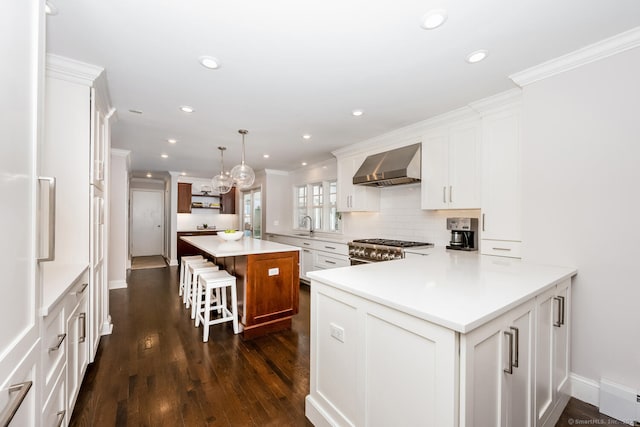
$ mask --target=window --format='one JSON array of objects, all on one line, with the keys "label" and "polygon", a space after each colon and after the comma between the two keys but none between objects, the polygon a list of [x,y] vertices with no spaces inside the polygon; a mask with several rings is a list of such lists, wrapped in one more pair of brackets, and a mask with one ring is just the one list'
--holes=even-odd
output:
[{"label": "window", "polygon": [[340,230],[340,215],[337,211],[337,185],[335,180],[308,184],[295,187],[295,208],[294,228],[308,230],[309,226],[308,217],[312,218],[314,230],[335,232]]}]

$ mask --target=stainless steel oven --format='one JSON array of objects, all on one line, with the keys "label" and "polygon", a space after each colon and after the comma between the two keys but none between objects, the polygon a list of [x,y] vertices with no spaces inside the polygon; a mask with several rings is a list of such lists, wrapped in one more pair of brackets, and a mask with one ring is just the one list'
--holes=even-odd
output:
[{"label": "stainless steel oven", "polygon": [[348,243],[349,249],[349,253],[350,265],[358,265],[376,262],[386,261],[405,258],[404,248],[433,247],[431,243],[383,239],[359,239]]}]

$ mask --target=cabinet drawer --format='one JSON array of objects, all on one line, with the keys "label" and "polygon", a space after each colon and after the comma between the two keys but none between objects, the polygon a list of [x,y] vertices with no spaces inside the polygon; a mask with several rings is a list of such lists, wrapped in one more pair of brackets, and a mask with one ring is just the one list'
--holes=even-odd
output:
[{"label": "cabinet drawer", "polygon": [[335,256],[317,252],[315,258],[314,263],[314,267],[321,269],[325,269],[341,267],[349,266],[350,264],[348,257]]},{"label": "cabinet drawer", "polygon": [[61,300],[46,318],[45,329],[43,336],[43,365],[42,367],[45,379],[44,386],[44,395],[46,396],[51,388],[53,382],[59,374],[66,361],[67,334],[66,325],[66,313],[65,300]]},{"label": "cabinet drawer", "polygon": [[521,258],[521,248],[522,242],[514,241],[505,241],[499,240],[481,239],[481,253],[484,255],[489,255],[507,257],[517,258]]},{"label": "cabinet drawer", "polygon": [[42,426],[66,426],[68,423],[65,398],[65,383],[66,373],[64,369],[63,372],[58,376],[52,391],[45,404],[42,411]]},{"label": "cabinet drawer", "polygon": [[348,256],[348,245],[341,243],[335,243],[319,241],[312,241],[312,248],[320,251],[329,252],[337,255],[341,255]]}]

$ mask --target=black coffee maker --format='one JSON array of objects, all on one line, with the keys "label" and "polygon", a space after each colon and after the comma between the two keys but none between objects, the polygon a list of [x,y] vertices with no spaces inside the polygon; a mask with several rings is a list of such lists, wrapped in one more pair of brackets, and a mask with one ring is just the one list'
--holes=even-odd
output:
[{"label": "black coffee maker", "polygon": [[451,238],[450,243],[445,247],[448,249],[468,251],[475,251],[478,247],[477,242],[478,220],[477,218],[447,218],[447,229],[451,231]]}]

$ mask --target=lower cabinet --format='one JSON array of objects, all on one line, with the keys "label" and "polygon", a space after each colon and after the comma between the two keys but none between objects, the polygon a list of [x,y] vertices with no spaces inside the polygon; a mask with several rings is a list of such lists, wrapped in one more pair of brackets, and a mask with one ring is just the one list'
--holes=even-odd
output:
[{"label": "lower cabinet", "polygon": [[65,295],[61,296],[59,302],[49,310],[47,315],[43,317],[42,371],[43,385],[43,406],[41,414],[42,418],[41,426],[51,426],[68,425],[89,362],[90,352],[89,346],[91,338],[88,314],[89,306],[88,293],[88,270],[75,281]]},{"label": "lower cabinet", "polygon": [[464,335],[317,281],[311,283],[311,360],[310,393],[306,399],[306,416],[316,425],[408,425],[480,427],[489,426],[522,427],[554,426],[568,400],[570,278]]}]

